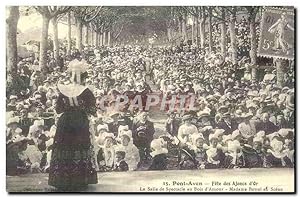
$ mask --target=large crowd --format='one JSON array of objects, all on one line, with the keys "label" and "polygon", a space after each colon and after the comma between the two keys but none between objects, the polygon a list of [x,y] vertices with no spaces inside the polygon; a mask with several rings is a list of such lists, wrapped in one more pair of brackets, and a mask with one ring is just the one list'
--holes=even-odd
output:
[{"label": "large crowd", "polygon": [[[239,65],[233,65],[229,55],[224,58],[218,53],[209,53],[207,49],[181,43],[176,46],[143,47],[135,45],[116,46],[112,47],[104,46],[100,47],[86,46],[81,53],[74,48],[68,56],[65,50],[61,48],[59,60],[55,60],[53,52],[49,51],[46,69],[39,68],[38,59],[34,55],[19,61],[17,76],[7,77],[7,128],[6,132],[7,158],[7,174],[13,175],[48,171],[58,116],[55,109],[58,92],[57,84],[71,84],[71,77],[67,70],[69,63],[74,60],[84,60],[89,66],[86,75],[85,85],[92,90],[96,99],[95,108],[89,114],[91,139],[93,143],[94,158],[93,163],[97,171],[117,171],[185,169],[290,167],[294,166],[294,77],[294,69],[292,64],[285,76],[285,86],[279,87],[276,83],[276,70],[270,65],[263,79],[252,80],[248,60],[239,62]],[[194,109],[189,109],[185,104],[182,109],[168,107],[158,110],[150,109],[150,115],[162,114],[166,116],[163,130],[159,129],[145,108],[147,98],[150,94],[171,100],[174,95],[176,99],[183,95],[190,97],[195,96]],[[127,104],[119,105],[118,96],[126,96],[131,101],[139,95],[142,101],[142,108],[132,107]],[[239,68],[246,68],[241,72],[237,72]],[[104,97],[109,98],[103,102]]]}]

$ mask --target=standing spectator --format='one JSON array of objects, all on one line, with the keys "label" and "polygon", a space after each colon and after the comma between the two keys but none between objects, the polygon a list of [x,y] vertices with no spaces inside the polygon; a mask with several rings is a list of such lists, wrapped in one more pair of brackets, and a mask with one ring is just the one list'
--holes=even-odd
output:
[{"label": "standing spectator", "polygon": [[132,128],[133,136],[133,142],[137,147],[139,150],[141,159],[144,160],[150,157],[150,144],[153,139],[153,136],[155,131],[153,122],[149,121],[148,118],[148,113],[146,112],[141,112],[136,118],[133,122]]}]

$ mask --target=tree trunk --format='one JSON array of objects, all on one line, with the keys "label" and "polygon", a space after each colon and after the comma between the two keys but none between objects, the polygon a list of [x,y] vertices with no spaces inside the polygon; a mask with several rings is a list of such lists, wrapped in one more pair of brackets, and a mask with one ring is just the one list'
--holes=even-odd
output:
[{"label": "tree trunk", "polygon": [[87,24],[86,26],[85,39],[85,45],[88,46],[89,44],[89,28]]},{"label": "tree trunk", "polygon": [[17,46],[17,26],[19,18],[19,7],[17,6],[10,6],[8,7],[9,15],[6,21],[7,25],[7,49],[6,47],[7,53],[7,73],[13,75],[11,76],[15,76],[17,72],[18,57]]},{"label": "tree trunk", "polygon": [[99,45],[99,35],[96,31],[95,38],[95,46],[98,47]]},{"label": "tree trunk", "polygon": [[205,19],[204,17],[200,19],[200,26],[199,24],[200,28],[199,26],[200,30],[200,44],[201,48],[204,48],[205,44]]},{"label": "tree trunk", "polygon": [[237,56],[237,52],[236,35],[235,27],[236,19],[236,7],[234,7],[232,13],[230,14],[229,27],[230,34],[231,48],[232,63],[235,65],[238,63]]},{"label": "tree trunk", "polygon": [[77,32],[76,43],[76,47],[81,53],[82,49],[82,28],[83,26],[82,21],[78,20],[76,25],[77,27]]},{"label": "tree trunk", "polygon": [[55,16],[52,18],[53,34],[53,46],[54,54],[54,58],[56,62],[57,63],[58,63],[59,57],[59,48],[58,33],[58,29],[57,16]]},{"label": "tree trunk", "polygon": [[106,46],[106,31],[104,31],[102,37],[103,41],[102,42],[103,46]]},{"label": "tree trunk", "polygon": [[39,65],[43,73],[46,73],[47,71],[47,59],[48,41],[48,35],[49,25],[50,19],[46,16],[44,15],[42,16],[43,20],[42,31],[40,45],[40,52],[39,59],[40,57],[39,64]]},{"label": "tree trunk", "polygon": [[109,30],[107,33],[107,45],[110,46],[111,46],[111,32]]},{"label": "tree trunk", "polygon": [[171,40],[171,28],[168,27],[167,30],[167,34],[168,42],[172,41]]},{"label": "tree trunk", "polygon": [[95,36],[93,37],[95,37],[94,42],[95,42],[95,46],[99,47],[100,43],[99,38],[99,33],[97,32],[95,32]]},{"label": "tree trunk", "polygon": [[71,34],[72,29],[71,20],[71,14],[72,13],[68,12],[68,22],[67,20],[68,24],[68,37],[67,42],[68,40],[67,51],[67,55],[70,56],[71,54],[72,41]]},{"label": "tree trunk", "polygon": [[208,22],[208,34],[209,48],[209,52],[211,55],[212,51],[212,47],[213,43],[212,38],[212,8],[209,8],[209,10],[208,17],[209,15]]},{"label": "tree trunk", "polygon": [[195,17],[193,15],[192,20],[191,33],[192,33],[191,38],[192,44],[194,44],[194,40],[195,32],[194,34],[195,30],[194,32]]},{"label": "tree trunk", "polygon": [[113,33],[111,31],[110,33],[110,46],[112,46],[113,48],[115,41],[116,43],[117,38],[115,38]]},{"label": "tree trunk", "polygon": [[256,29],[255,19],[256,13],[251,12],[253,13],[250,13],[250,42],[251,46],[250,51],[250,57],[252,68],[252,79],[255,80],[257,79],[257,70],[256,66],[257,60],[257,46]]},{"label": "tree trunk", "polygon": [[94,44],[94,32],[95,31],[91,30],[91,41],[90,42],[93,47]]},{"label": "tree trunk", "polygon": [[222,17],[223,21],[222,19],[220,26],[221,32],[221,44],[220,42],[221,48],[221,52],[223,60],[224,62],[226,55],[226,31],[225,16],[225,11],[223,7],[221,11],[222,13]]},{"label": "tree trunk", "polygon": [[182,25],[182,21],[183,21],[181,16],[179,16],[178,21],[178,25],[179,29],[178,27],[179,33],[181,40],[183,40],[182,34],[183,35]]},{"label": "tree trunk", "polygon": [[184,42],[185,43],[186,43],[188,39],[187,32],[187,18],[186,13],[183,17],[182,24],[182,35]]},{"label": "tree trunk", "polygon": [[99,45],[102,46],[103,46],[103,33],[100,33],[98,36],[99,41]]},{"label": "tree trunk", "polygon": [[194,26],[195,34],[195,42],[198,47],[199,43],[199,19],[197,15],[195,18],[195,28]]},{"label": "tree trunk", "polygon": [[284,85],[284,75],[285,71],[284,68],[288,66],[288,61],[286,60],[280,59],[276,59],[275,61],[277,73],[276,75],[277,77],[277,84],[279,87],[283,87]]}]

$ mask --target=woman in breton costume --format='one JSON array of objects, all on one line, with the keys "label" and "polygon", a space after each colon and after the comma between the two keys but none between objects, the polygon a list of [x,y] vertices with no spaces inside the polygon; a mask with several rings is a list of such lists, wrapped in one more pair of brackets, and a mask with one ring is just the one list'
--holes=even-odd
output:
[{"label": "woman in breton costume", "polygon": [[86,87],[82,85],[87,68],[87,64],[82,61],[75,60],[71,62],[70,61],[68,70],[72,75],[72,83],[68,85],[58,85],[59,94],[56,105],[56,110],[57,114],[62,114],[58,119],[56,132],[54,137],[54,141],[49,173],[49,185],[54,186],[61,190],[79,190],[85,188],[89,184],[97,184],[97,175],[94,166],[92,162],[93,158],[93,150],[90,136],[89,123],[88,115],[94,113],[95,107],[95,98],[92,92]]}]

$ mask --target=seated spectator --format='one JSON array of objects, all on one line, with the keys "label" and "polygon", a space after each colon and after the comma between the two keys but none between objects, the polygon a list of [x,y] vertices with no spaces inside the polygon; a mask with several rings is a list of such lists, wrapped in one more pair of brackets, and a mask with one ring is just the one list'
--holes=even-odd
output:
[{"label": "seated spectator", "polygon": [[18,117],[11,117],[13,118],[9,118],[7,124],[6,135],[7,141],[13,138],[18,135],[22,135],[22,129],[18,127],[19,120]]},{"label": "seated spectator", "polygon": [[97,158],[97,162],[99,166],[100,171],[104,172],[112,170],[114,163],[115,157],[114,140],[115,136],[111,133],[105,133],[104,135],[105,139],[104,141],[104,145],[100,147],[100,150],[98,151]]},{"label": "seated spectator", "polygon": [[261,122],[257,124],[256,129],[258,131],[265,131],[266,135],[268,135],[278,130],[278,127],[273,123],[269,120],[270,117],[268,113],[263,113]]},{"label": "seated spectator", "polygon": [[137,169],[140,161],[140,156],[138,148],[133,144],[132,133],[132,131],[130,130],[124,130],[120,135],[120,144],[116,146],[118,147],[118,148],[125,152],[125,161],[128,165],[129,172]]},{"label": "seated spectator", "polygon": [[253,116],[252,114],[246,113],[248,114],[244,114],[242,115],[243,121],[243,122],[238,125],[238,130],[239,130],[241,134],[244,139],[248,139],[252,137],[256,134],[256,130],[259,130],[255,128],[254,124],[250,121]]},{"label": "seated spectator", "polygon": [[224,164],[224,168],[241,168],[245,166],[245,162],[244,155],[240,144],[241,143],[236,140],[228,142],[227,151],[225,154]]},{"label": "seated spectator", "polygon": [[126,155],[125,151],[117,150],[116,149],[115,156],[116,159],[115,159],[113,171],[120,172],[128,171],[128,165],[124,159],[125,159],[125,155]]},{"label": "seated spectator", "polygon": [[179,140],[183,146],[187,145],[191,143],[190,136],[191,135],[195,133],[198,133],[198,131],[197,127],[193,124],[191,123],[191,119],[192,119],[191,115],[187,114],[182,117],[183,124],[179,127],[178,132],[178,138]]},{"label": "seated spectator", "polygon": [[207,156],[207,163],[206,168],[208,169],[221,168],[223,164],[224,160],[224,154],[221,148],[217,148],[218,142],[218,137],[214,134],[210,134],[209,138],[210,144],[206,152]]},{"label": "seated spectator", "polygon": [[35,143],[37,143],[37,138],[38,138],[40,134],[44,133],[44,120],[35,120],[32,126],[30,126],[29,131],[28,138],[32,138]]},{"label": "seated spectator", "polygon": [[283,152],[284,148],[283,145],[284,145],[282,141],[280,139],[277,134],[272,134],[269,139],[270,139],[270,146],[271,148],[267,150],[266,162],[268,167],[283,167],[287,166],[290,167],[291,165],[291,161],[287,156],[285,152]]},{"label": "seated spectator", "polygon": [[193,157],[195,160],[197,164],[197,168],[200,169],[205,169],[205,166],[207,162],[207,157],[206,150],[208,146],[205,143],[205,141],[203,135],[200,133],[194,133],[191,137],[193,145],[190,147],[192,152]]},{"label": "seated spectator", "polygon": [[168,150],[163,146],[164,144],[164,140],[160,138],[158,139],[154,139],[151,143],[151,148],[152,152],[151,153],[152,159],[152,163],[150,167],[149,166],[149,170],[165,170],[167,169],[167,165],[168,161],[167,156]]},{"label": "seated spectator", "polygon": [[179,161],[179,166],[180,170],[192,170],[197,168],[197,163],[193,157],[190,150],[188,149],[184,149],[183,147],[180,152],[181,156],[180,163]]}]

